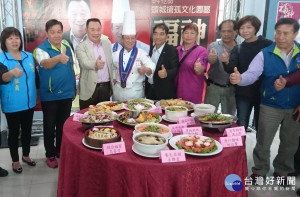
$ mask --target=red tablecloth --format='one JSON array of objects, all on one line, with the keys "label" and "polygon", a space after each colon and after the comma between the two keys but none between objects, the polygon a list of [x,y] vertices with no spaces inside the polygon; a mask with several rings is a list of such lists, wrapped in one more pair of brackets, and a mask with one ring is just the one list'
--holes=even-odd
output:
[{"label": "red tablecloth", "polygon": [[[207,196],[216,197],[221,197],[248,196],[244,188],[238,192],[227,190],[224,184],[225,178],[230,174],[235,174],[239,175],[244,183],[244,179],[247,175],[247,167],[245,146],[241,147],[224,148],[220,154],[213,156],[205,157],[201,157],[186,155],[187,162],[169,163],[162,164],[158,158],[146,158],[135,154],[132,150],[133,141],[132,136],[133,128],[125,126],[114,120],[113,126],[120,131],[125,143],[126,149],[126,153],[106,156],[100,151],[87,148],[81,143],[84,136],[84,132],[86,128],[82,127],[81,123],[72,121],[73,115],[65,122],[59,165],[58,197],[70,197],[74,196],[91,197],[97,196],[106,197],[193,197]],[[203,131],[204,135],[212,137],[218,140],[222,134],[218,132],[207,132]],[[164,124],[170,124],[163,121]]]}]

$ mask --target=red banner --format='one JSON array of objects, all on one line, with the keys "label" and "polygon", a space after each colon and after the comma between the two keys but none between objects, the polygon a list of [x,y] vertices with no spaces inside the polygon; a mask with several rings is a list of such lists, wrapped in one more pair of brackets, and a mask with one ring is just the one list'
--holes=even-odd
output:
[{"label": "red banner", "polygon": [[[130,9],[135,11],[136,19],[137,39],[145,43],[150,44],[151,42],[150,36],[154,25],[162,22],[166,23],[170,29],[168,41],[171,45],[178,46],[181,42],[181,31],[185,25],[192,22],[197,24],[199,29],[198,42],[202,46],[207,47],[209,43],[215,41],[219,0],[135,0],[130,0]],[[49,20],[54,18],[62,22],[64,26],[64,32],[69,31],[70,27],[68,17],[68,12],[66,6],[66,1],[58,0],[45,1],[41,0],[33,0],[29,1],[22,1],[22,8],[25,40],[24,41],[25,50],[32,52],[34,48],[40,44],[46,39],[45,28],[45,23]],[[90,0],[91,13],[91,17],[99,18],[103,27],[103,31],[102,33],[108,36],[112,43],[114,43],[115,39],[112,33],[111,26],[112,8],[113,0]]]}]

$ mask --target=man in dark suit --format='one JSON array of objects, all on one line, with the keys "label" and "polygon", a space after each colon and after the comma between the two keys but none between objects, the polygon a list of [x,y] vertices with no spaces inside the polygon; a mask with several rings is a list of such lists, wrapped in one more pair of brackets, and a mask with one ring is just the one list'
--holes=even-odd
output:
[{"label": "man in dark suit", "polygon": [[178,54],[176,48],[166,43],[168,36],[169,28],[163,23],[155,25],[153,29],[153,38],[154,46],[150,50],[149,54],[152,60],[156,64],[156,68],[152,79],[146,79],[145,89],[146,93],[145,94],[147,98],[154,100],[167,99],[176,98],[176,90],[174,82],[175,77],[176,77],[179,65]]}]

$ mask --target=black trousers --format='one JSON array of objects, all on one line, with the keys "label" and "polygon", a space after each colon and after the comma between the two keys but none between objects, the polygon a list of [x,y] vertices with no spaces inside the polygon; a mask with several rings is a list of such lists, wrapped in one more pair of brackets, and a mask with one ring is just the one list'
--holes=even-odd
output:
[{"label": "black trousers", "polygon": [[92,97],[87,100],[79,100],[79,102],[80,110],[84,109],[88,107],[90,106],[88,105],[95,105],[99,103],[99,102],[108,101],[110,100],[110,97],[112,92],[110,84],[110,82],[105,82],[103,83],[99,83],[97,84],[94,92],[92,96]]},{"label": "black trousers", "polygon": [[32,125],[34,109],[33,108],[31,109],[17,112],[9,113],[5,113],[5,115],[7,120],[9,132],[8,137],[8,143],[13,163],[19,161],[18,148],[18,137],[20,133],[20,126],[21,128],[21,136],[22,148],[23,156],[29,156],[30,150],[31,133],[32,129]]},{"label": "black trousers", "polygon": [[[43,126],[44,132],[43,130],[44,138],[44,145],[46,152],[46,157],[53,157],[59,153],[60,151],[62,137],[63,129],[63,125],[65,121],[70,115],[72,103],[72,98],[68,99],[65,99],[53,101],[41,102],[43,113]],[[54,139],[56,135],[56,143],[54,146]]]}]

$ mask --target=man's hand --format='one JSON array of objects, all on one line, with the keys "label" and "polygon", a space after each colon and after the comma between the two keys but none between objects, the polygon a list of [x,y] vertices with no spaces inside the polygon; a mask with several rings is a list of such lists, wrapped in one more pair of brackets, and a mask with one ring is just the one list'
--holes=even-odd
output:
[{"label": "man's hand", "polygon": [[230,78],[229,76],[231,84],[236,84],[240,83],[242,79],[241,75],[237,69],[238,68],[234,67],[234,71],[231,75],[230,73]]},{"label": "man's hand", "polygon": [[69,56],[66,55],[66,49],[63,49],[63,51],[59,56],[58,54],[59,62],[61,62],[63,64],[67,64],[67,63],[69,60]]},{"label": "man's hand", "polygon": [[229,62],[229,55],[227,51],[225,50],[227,49],[223,49],[223,53],[221,54],[220,59],[223,63],[228,64]]},{"label": "man's hand", "polygon": [[217,54],[215,49],[213,47],[210,51],[209,55],[208,56],[209,61],[214,62],[217,60]]},{"label": "man's hand", "polygon": [[275,89],[278,91],[282,90],[285,86],[287,81],[286,80],[285,78],[284,78],[280,75],[278,79],[275,80],[274,85]]},{"label": "man's hand", "polygon": [[161,79],[162,77],[162,79],[167,77],[167,72],[163,64],[161,67],[162,69],[158,71],[158,75]]},{"label": "man's hand", "polygon": [[138,67],[138,73],[141,75],[145,75],[146,71],[146,67],[141,61],[141,65],[142,66]]},{"label": "man's hand", "polygon": [[23,73],[23,71],[19,69],[19,64],[17,64],[15,68],[10,71],[14,77],[21,77]]},{"label": "man's hand", "polygon": [[99,69],[99,70],[104,68],[105,62],[101,60],[102,56],[101,58],[100,54],[96,61],[97,68]]},{"label": "man's hand", "polygon": [[[298,123],[300,120],[300,105],[298,105],[295,109],[293,113],[294,116],[297,116],[295,119]],[[297,115],[297,114],[298,114],[299,115]]]}]

